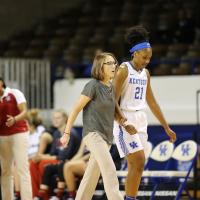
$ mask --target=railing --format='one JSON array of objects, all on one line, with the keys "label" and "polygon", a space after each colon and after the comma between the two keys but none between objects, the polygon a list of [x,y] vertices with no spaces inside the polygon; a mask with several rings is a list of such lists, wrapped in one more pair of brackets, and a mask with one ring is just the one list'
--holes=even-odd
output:
[{"label": "railing", "polygon": [[[194,139],[199,145],[200,143],[200,135],[199,137],[200,131],[200,90],[197,90],[196,93],[196,111],[197,125],[197,129],[194,133]],[[199,169],[197,168],[197,164],[196,162],[194,169],[194,176],[195,174],[194,178],[195,176],[194,181],[194,199],[198,198],[197,197],[198,183],[198,182],[200,178],[198,177],[198,173]]]},{"label": "railing", "polygon": [[19,89],[24,93],[28,103],[29,108],[31,108],[35,107],[43,109],[47,109],[51,108],[52,101],[51,94],[51,73],[50,62],[46,60],[30,59],[0,59],[0,76],[3,77],[6,83],[9,87],[17,88]]}]

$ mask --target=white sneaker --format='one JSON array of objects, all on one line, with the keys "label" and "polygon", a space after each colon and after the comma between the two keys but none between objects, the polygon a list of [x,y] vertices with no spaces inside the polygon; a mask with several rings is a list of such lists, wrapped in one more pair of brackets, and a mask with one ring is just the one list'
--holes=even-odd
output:
[{"label": "white sneaker", "polygon": [[39,200],[39,197],[34,197],[33,200]]},{"label": "white sneaker", "polygon": [[49,200],[60,200],[58,197],[54,196],[52,196],[52,198],[51,196]]}]

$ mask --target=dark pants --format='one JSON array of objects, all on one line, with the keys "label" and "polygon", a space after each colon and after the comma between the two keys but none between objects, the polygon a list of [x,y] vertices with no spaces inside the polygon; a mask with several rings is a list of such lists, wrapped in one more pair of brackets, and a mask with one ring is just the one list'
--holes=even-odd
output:
[{"label": "dark pants", "polygon": [[58,177],[59,181],[63,181],[64,182],[63,170],[64,162],[60,162],[62,163],[55,164],[51,164],[46,166],[44,170],[44,173],[42,179],[42,184],[49,186],[50,186],[49,184],[51,183],[53,176],[56,181],[56,177],[57,179]]}]

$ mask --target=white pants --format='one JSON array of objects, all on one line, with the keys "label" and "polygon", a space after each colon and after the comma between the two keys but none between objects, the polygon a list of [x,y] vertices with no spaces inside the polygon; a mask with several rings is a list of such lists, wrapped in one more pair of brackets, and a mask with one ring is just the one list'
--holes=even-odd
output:
[{"label": "white pants", "polygon": [[100,173],[101,173],[103,179],[104,185],[104,187],[108,200],[123,200],[123,197],[119,190],[119,183],[117,178],[116,169],[110,153],[109,151],[110,147],[103,139],[99,134],[95,132],[92,132],[85,136],[83,140],[90,151],[91,153],[87,168],[84,174],[83,178],[81,182],[76,196],[76,200],[91,200],[93,195],[95,191],[96,186],[99,179]]},{"label": "white pants", "polygon": [[28,138],[29,132],[24,132],[8,136],[0,136],[0,153],[1,175],[1,179],[2,199],[5,200],[13,200],[13,194],[14,190],[13,183],[13,163],[15,162],[19,178],[20,186],[21,199],[24,200],[31,200],[32,198],[32,193],[31,180],[29,171],[28,152]]},{"label": "white pants", "polygon": [[119,124],[115,122],[114,123],[114,128],[113,132],[115,140],[120,156],[120,157],[124,157],[129,154],[132,153],[142,150],[144,150],[145,155],[146,157],[147,147],[148,147],[147,144],[148,137],[147,132],[147,117],[145,112],[143,111],[139,111],[131,112],[125,111],[127,112],[123,112],[125,116],[130,124],[134,125],[138,132],[136,133],[138,134],[131,135],[127,132],[126,131],[123,127],[119,126]]}]

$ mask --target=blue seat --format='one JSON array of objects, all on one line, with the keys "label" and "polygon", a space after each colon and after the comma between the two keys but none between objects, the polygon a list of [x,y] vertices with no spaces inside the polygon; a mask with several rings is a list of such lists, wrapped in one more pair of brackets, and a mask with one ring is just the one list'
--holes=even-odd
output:
[{"label": "blue seat", "polygon": [[172,155],[174,149],[174,145],[170,142],[167,140],[166,140],[156,145],[151,153],[147,164],[145,168],[145,171],[152,170],[164,170],[167,166],[167,164]]},{"label": "blue seat", "polygon": [[197,158],[197,143],[191,140],[187,140],[178,145],[175,149],[170,159],[163,170],[153,170],[145,171],[143,174],[144,177],[152,178],[156,184],[155,185],[150,199],[153,200],[161,199],[161,196],[164,195],[164,196],[168,195],[167,200],[179,200],[184,190],[185,192],[184,196],[185,195],[187,195],[188,199],[192,200],[193,199],[190,195],[188,191],[187,192],[186,184],[189,180],[193,178],[193,175],[192,170],[194,166],[196,158]]},{"label": "blue seat", "polygon": [[142,197],[146,196],[147,199],[151,198],[151,196],[154,196],[158,183],[162,181],[161,178],[154,178],[155,176],[153,175],[158,174],[164,170],[166,170],[169,164],[169,161],[171,157],[174,150],[174,144],[173,144],[167,140],[166,140],[162,142],[161,142],[155,146],[151,153],[147,163],[145,169],[143,173],[142,179],[139,190],[138,195],[138,199],[142,198]]}]

